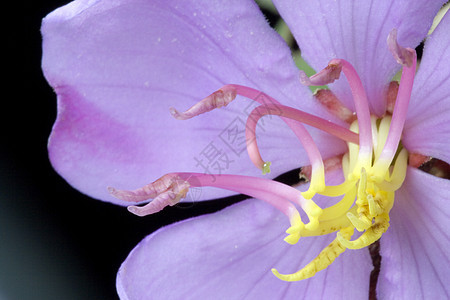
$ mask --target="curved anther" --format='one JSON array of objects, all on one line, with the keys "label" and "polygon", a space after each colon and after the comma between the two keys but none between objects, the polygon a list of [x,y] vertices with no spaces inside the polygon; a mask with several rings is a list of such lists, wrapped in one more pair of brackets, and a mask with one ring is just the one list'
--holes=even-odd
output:
[{"label": "curved anther", "polygon": [[346,237],[339,232],[338,231],[337,238],[339,241],[345,248],[352,249],[360,249],[370,245],[379,239],[382,235],[382,234],[386,232],[389,227],[389,214],[385,213],[376,217],[375,218],[375,223],[368,229],[357,239],[351,242],[348,237]]},{"label": "curved anther", "polygon": [[190,185],[188,181],[181,178],[173,172],[172,174],[166,174],[154,182],[134,191],[119,190],[109,187],[108,190],[112,196],[122,200],[134,202],[140,202],[148,199],[155,198],[143,207],[135,206],[129,206],[127,210],[139,216],[144,216],[158,212],[167,206],[172,206],[178,203],[181,199],[185,197],[189,189]]},{"label": "curved anther", "polygon": [[186,120],[199,115],[210,111],[227,105],[235,99],[237,94],[236,89],[230,86],[225,86],[223,87],[197,103],[186,111],[182,112],[177,111],[176,109],[172,107],[169,109],[173,117],[179,120]]},{"label": "curved anther", "polygon": [[[314,276],[318,272],[322,270],[327,268],[336,258],[347,249],[341,245],[337,239],[335,239],[324,249],[320,253],[319,255],[302,269],[295,273],[291,274],[280,274],[276,269],[272,269],[273,274],[280,279],[286,281],[298,281],[306,279]],[[349,227],[349,228],[342,229],[339,233],[344,237],[349,239],[353,234],[353,228]]]},{"label": "curved anther", "polygon": [[162,193],[150,202],[144,206],[140,207],[141,206],[129,206],[127,210],[136,215],[140,216],[144,216],[156,213],[160,211],[167,206],[172,206],[178,203],[181,199],[185,197],[189,189],[189,183],[185,182],[181,182],[183,183],[178,184],[172,189]]},{"label": "curved anther", "polygon": [[141,188],[132,191],[126,190],[122,190],[116,189],[112,187],[108,187],[108,192],[116,198],[129,202],[134,202],[136,203],[155,198],[158,195],[166,191],[176,182],[180,180],[176,174],[171,173],[163,176],[151,183]]},{"label": "curved anther", "polygon": [[404,66],[411,67],[414,62],[415,57],[415,52],[413,49],[409,48],[405,48],[399,45],[397,39],[397,29],[393,28],[395,29],[392,29],[388,36],[387,40],[388,48],[398,63]]},{"label": "curved anther", "polygon": [[374,217],[381,214],[383,211],[379,203],[380,203],[380,199],[381,201],[379,194],[374,197],[372,194],[368,194],[367,197],[368,204],[369,210],[371,216]]},{"label": "curved anther", "polygon": [[348,191],[346,192],[344,196],[339,202],[332,206],[328,207],[324,209],[322,214],[319,218],[320,223],[321,222],[333,219],[339,216],[345,215],[348,210],[350,209],[353,204],[355,200],[356,193],[356,189],[357,188],[353,187]]},{"label": "curved anther", "polygon": [[304,71],[299,71],[300,78],[300,82],[304,85],[309,86],[317,86],[326,85],[333,82],[339,78],[342,70],[342,66],[339,62],[335,63],[330,62],[327,67],[322,70],[309,78]]},{"label": "curved anther", "polygon": [[360,232],[366,230],[372,226],[372,222],[368,218],[364,216],[360,216],[359,218],[352,212],[348,212],[346,215],[349,220],[356,229]]}]

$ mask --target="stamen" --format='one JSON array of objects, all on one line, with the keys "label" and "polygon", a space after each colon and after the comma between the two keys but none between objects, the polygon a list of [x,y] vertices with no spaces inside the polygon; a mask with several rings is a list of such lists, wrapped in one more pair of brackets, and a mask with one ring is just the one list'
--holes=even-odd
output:
[{"label": "stamen", "polygon": [[[169,109],[176,119],[185,120],[227,105],[239,95],[249,98],[261,104],[250,113],[246,125],[246,135],[247,149],[252,162],[266,174],[270,172],[271,163],[262,160],[255,137],[258,120],[267,115],[278,115],[292,130],[304,147],[312,165],[302,168],[300,175],[310,179],[310,186],[306,192],[301,192],[293,187],[267,179],[238,175],[221,175],[194,173],[169,173],[152,183],[134,191],[108,189],[113,196],[126,201],[137,203],[150,199],[154,199],[143,206],[128,206],[129,211],[140,216],[151,214],[180,202],[187,194],[190,187],[216,187],[248,195],[266,202],[285,214],[290,222],[285,241],[290,244],[296,244],[301,237],[323,235],[338,231],[336,239],[321,251],[319,255],[302,269],[293,274],[281,274],[275,269],[271,270],[280,280],[293,281],[306,279],[329,266],[346,249],[359,249],[367,246],[378,240],[389,227],[389,213],[393,206],[395,191],[400,188],[407,176],[408,152],[400,146],[400,139],[406,116],[416,68],[416,54],[414,50],[401,47],[397,42],[395,28],[388,37],[388,46],[395,58],[403,67],[400,85],[390,83],[387,98],[388,115],[379,120],[376,116],[371,116],[367,97],[360,78],[351,64],[343,59],[332,59],[325,69],[308,78],[304,73],[300,71],[300,81],[306,85],[322,85],[334,82],[344,72],[352,92],[357,117],[328,90],[322,90],[316,93],[315,98],[332,113],[351,124],[347,129],[315,116],[280,104],[277,100],[255,89],[235,84],[226,85],[182,113],[173,108]],[[303,124],[318,128],[347,142],[349,151],[342,158],[330,160],[330,168],[338,164],[343,166],[344,182],[334,186],[325,186],[325,164],[315,143]],[[317,193],[331,197],[343,196],[339,202],[324,209],[320,208],[311,198]],[[310,221],[306,224],[302,222],[297,205],[303,209]],[[363,233],[354,240],[350,240],[355,228]],[[393,165],[392,161],[397,152],[397,157]]]},{"label": "stamen", "polygon": [[[252,125],[252,129],[261,117],[268,115],[276,115],[303,123],[315,127],[339,138],[347,142],[358,144],[359,142],[359,135],[339,125],[333,123],[329,121],[313,115],[294,108],[282,105],[262,105],[255,108],[250,114],[247,123]],[[254,137],[254,129],[252,133]]]},{"label": "stamen", "polygon": [[326,186],[324,190],[320,192],[319,193],[319,194],[330,197],[336,197],[342,195],[343,195],[348,192],[351,188],[355,186],[357,179],[353,179],[355,180],[345,180],[342,184],[331,186]]},{"label": "stamen", "polygon": [[223,107],[227,105],[236,98],[236,90],[231,86],[225,86],[213,93],[196,104],[186,111],[182,113],[178,112],[176,109],[172,107],[169,109],[173,117],[179,120],[186,120],[204,113],[208,112],[217,108]]},{"label": "stamen", "polygon": [[[280,279],[286,281],[298,281],[312,277],[318,272],[325,269],[341,254],[347,249],[341,245],[339,241],[336,239],[329,244],[326,248],[321,251],[319,255],[302,269],[297,272],[293,274],[280,274],[276,269],[272,269],[273,274]],[[347,228],[340,230],[339,234],[348,239],[353,235],[353,228]]]},{"label": "stamen", "polygon": [[[325,170],[325,173],[331,172],[340,168],[341,168],[341,165],[343,157],[340,155],[332,157],[331,157],[323,161]],[[311,179],[312,167],[313,166],[309,165],[301,168],[299,175],[299,179],[304,179],[308,183]]]},{"label": "stamen", "polygon": [[345,214],[350,208],[353,204],[355,199],[356,193],[356,187],[352,187],[349,191],[346,192],[343,198],[339,202],[332,206],[328,207],[324,209],[322,214],[319,218],[319,221],[322,222],[328,220],[334,219],[338,216],[345,215]]},{"label": "stamen", "polygon": [[360,218],[356,217],[354,213],[350,212],[349,211],[346,215],[349,220],[356,229],[360,232],[361,232],[368,229],[372,226],[372,222],[366,217],[362,215],[361,214]]},{"label": "stamen", "polygon": [[393,28],[395,29],[392,29],[388,36],[387,41],[388,48],[398,63],[402,65],[407,67],[411,67],[415,62],[414,63],[415,57],[415,52],[413,49],[409,48],[405,48],[401,46],[398,44],[397,35],[397,29]]},{"label": "stamen", "polygon": [[[137,199],[140,201],[151,198],[156,198],[144,207],[135,207],[129,208],[130,211],[141,216],[151,214],[160,210],[169,205],[173,205],[179,202],[181,198],[185,197],[189,187],[204,187],[208,186],[221,188],[248,195],[266,202],[284,213],[291,220],[291,226],[302,228],[303,224],[297,210],[293,204],[298,204],[304,209],[313,225],[306,225],[307,227],[316,226],[316,221],[322,210],[311,200],[306,200],[301,196],[301,192],[290,186],[271,180],[254,177],[238,175],[215,175],[195,173],[170,173],[162,177],[156,181],[140,189],[133,191],[124,191],[108,188],[112,195],[120,199],[127,197],[128,201],[135,201],[131,199]],[[133,198],[134,194],[138,197]]]},{"label": "stamen", "polygon": [[433,157],[423,155],[418,153],[410,153],[408,159],[409,165],[415,168],[419,168],[420,167],[431,160],[432,158]]},{"label": "stamen", "polygon": [[345,248],[352,249],[360,249],[368,246],[378,240],[382,235],[382,234],[386,232],[390,224],[389,223],[390,217],[389,219],[389,214],[385,213],[376,217],[375,218],[375,223],[361,235],[357,240],[351,241],[340,232],[337,233],[337,238],[340,244],[342,244]]},{"label": "stamen", "polygon": [[167,191],[160,194],[152,201],[146,205],[142,207],[136,206],[128,206],[128,211],[134,214],[142,217],[147,215],[156,213],[160,211],[167,206],[172,206],[178,203],[182,198],[186,197],[189,187],[189,185],[186,181],[184,184],[178,185],[172,190]]},{"label": "stamen", "polygon": [[[301,231],[301,237],[316,236],[324,235],[335,232],[344,228],[350,227],[352,225],[346,214],[327,220],[322,220],[319,218],[320,222],[318,227],[313,230],[306,230]],[[354,206],[348,211],[351,213],[356,213],[357,208]]]},{"label": "stamen", "polygon": [[112,187],[108,187],[108,192],[113,196],[121,200],[129,202],[141,202],[149,199],[154,198],[158,195],[166,191],[179,179],[172,174],[166,174],[155,181],[141,188],[137,189],[133,191],[122,190],[118,190]]},{"label": "stamen", "polygon": [[386,108],[386,112],[392,114],[395,106],[395,102],[397,97],[399,85],[400,84],[396,81],[391,81],[389,85],[387,93]]},{"label": "stamen", "polygon": [[379,125],[377,136],[377,146],[375,149],[375,162],[379,158],[385,146],[389,131],[392,119],[390,116],[385,116],[381,121]]},{"label": "stamen", "polygon": [[[309,132],[305,129],[303,125],[298,123],[296,130],[294,132],[297,136],[303,145],[313,166],[313,174],[317,176],[313,183],[315,184],[310,186],[310,190],[312,195],[310,198],[314,195],[316,189],[323,189],[325,185],[324,178],[324,171],[323,162],[320,153],[315,144]],[[259,106],[252,111],[247,119],[246,130],[246,136],[247,150],[250,158],[256,167],[266,172],[268,167],[264,168],[269,163],[262,160],[257,144],[256,133],[255,134],[257,123],[260,118],[266,114],[277,114],[277,112],[269,112],[274,107],[266,106]],[[280,111],[278,115],[282,115]],[[277,104],[277,111],[279,106]]]},{"label": "stamen", "polygon": [[384,191],[393,192],[399,189],[402,185],[406,177],[407,168],[408,160],[408,153],[406,149],[402,149],[398,155],[396,159],[392,173],[388,181],[383,181],[378,184],[379,188]]},{"label": "stamen", "polygon": [[301,236],[301,232],[302,232],[305,226],[301,219],[299,212],[295,209],[290,211],[290,215],[288,217],[290,221],[291,225],[286,231],[289,235],[288,236],[284,238],[284,241],[292,245],[296,244],[299,240]]},{"label": "stamen", "polygon": [[[391,31],[391,32],[388,38],[388,46],[392,53],[399,63],[403,65],[402,75],[397,96],[387,139],[382,152],[379,158],[374,165],[374,170],[376,174],[385,174],[395,154],[400,140],[404,125],[412,90],[415,75],[417,59],[415,50],[408,48],[404,48],[399,45],[396,38],[397,34],[395,29]],[[383,179],[379,175],[375,179],[378,183]]]},{"label": "stamen", "polygon": [[[360,178],[358,176],[354,174],[354,171],[358,171],[361,170],[361,165],[360,163],[359,170],[356,166],[357,163],[360,157],[359,154],[360,150],[359,146],[354,144],[348,143],[348,150],[349,162],[348,173],[346,174],[346,178],[349,179],[356,180]],[[349,129],[354,132],[357,133],[359,132],[359,128],[357,120],[351,124]]]},{"label": "stamen", "polygon": [[175,175],[167,174],[155,181],[155,182],[133,191],[119,190],[109,187],[108,190],[110,194],[119,199],[134,202],[140,202],[151,198],[155,199],[143,207],[133,206],[129,206],[127,210],[139,216],[143,216],[155,213],[160,211],[167,206],[172,206],[178,203],[181,199],[185,197],[190,186],[188,182]]},{"label": "stamen", "polygon": [[334,60],[329,63],[327,67],[321,71],[310,77],[308,77],[304,71],[300,70],[299,73],[300,77],[300,81],[303,85],[310,86],[317,86],[326,85],[333,82],[339,78],[342,70],[342,65],[338,61],[334,62]]},{"label": "stamen", "polygon": [[379,205],[378,206],[376,202],[375,204],[375,199],[372,194],[368,194],[366,198],[368,198],[367,199],[369,210],[370,215],[373,216],[377,215],[381,213]]},{"label": "stamen", "polygon": [[326,68],[312,76],[308,79],[304,72],[301,72],[301,82],[306,85],[322,85],[331,83],[338,79],[341,71],[343,71],[349,83],[353,96],[359,127],[359,136],[360,154],[358,170],[362,167],[368,167],[371,163],[372,145],[370,111],[366,93],[359,77],[356,71],[350,63],[343,59],[332,59]]},{"label": "stamen", "polygon": [[351,123],[356,120],[356,114],[342,104],[339,99],[335,96],[331,90],[325,89],[320,89],[315,92],[314,96],[322,106],[323,106],[331,113],[336,116],[340,119],[350,124]]},{"label": "stamen", "polygon": [[377,150],[379,145],[378,140],[379,136],[377,128],[377,119],[375,116],[371,116],[371,120],[372,136],[372,142],[374,151],[376,151]]},{"label": "stamen", "polygon": [[[191,118],[198,115],[228,104],[230,102],[235,99],[236,95],[240,95],[246,97],[264,105],[268,103],[277,106],[282,106],[278,101],[266,94],[251,88],[239,85],[231,84],[224,86],[216,92],[201,101],[192,107],[187,111],[183,113],[179,113],[176,109],[172,108],[170,110],[173,116],[178,119],[183,120]],[[319,151],[309,134],[303,125],[288,118],[282,118],[304,145],[304,139],[308,140],[308,146],[307,150],[312,163],[315,167],[314,172],[317,178],[309,190],[305,195],[309,200],[318,190],[322,190],[325,185],[324,178],[323,162]],[[257,149],[256,144],[251,143],[251,140],[247,138],[247,142],[248,152],[255,165],[265,173],[270,172],[270,162],[263,162]],[[315,123],[326,124],[319,118],[314,116]],[[333,127],[330,124],[327,128]]]},{"label": "stamen", "polygon": [[[323,130],[340,138],[349,142],[358,143],[358,135],[349,130],[325,120],[299,110],[282,105],[263,105],[254,109],[250,114],[247,120],[246,129],[246,134],[247,148],[249,156],[255,165],[259,168],[265,171],[264,167],[267,163],[262,160],[257,144],[256,135],[256,129],[257,123],[264,115],[276,115],[310,125]],[[302,125],[298,129],[303,128],[294,133],[303,135],[297,137],[301,142],[307,153],[313,167],[311,183],[308,191],[302,194],[306,199],[310,199],[318,192],[322,191],[325,187],[323,162],[319,151],[315,145],[314,141],[306,129]]]}]

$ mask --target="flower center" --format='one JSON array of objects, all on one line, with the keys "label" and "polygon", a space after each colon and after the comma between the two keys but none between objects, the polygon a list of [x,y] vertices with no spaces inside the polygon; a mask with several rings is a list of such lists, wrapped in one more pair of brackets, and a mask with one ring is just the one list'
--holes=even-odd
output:
[{"label": "flower center", "polygon": [[[340,202],[323,210],[318,219],[319,225],[308,233],[306,227],[300,230],[288,229],[287,233],[297,236],[320,235],[327,234],[339,230],[336,239],[327,247],[311,262],[299,271],[293,274],[281,274],[275,269],[271,270],[281,280],[292,281],[302,280],[313,276],[317,272],[327,267],[342,253],[347,249],[358,249],[368,246],[379,239],[387,230],[389,226],[389,212],[393,206],[394,202],[395,191],[400,188],[405,178],[409,153],[400,145],[400,139],[412,89],[416,66],[416,55],[414,50],[403,48],[397,44],[395,30],[388,36],[388,45],[398,62],[404,66],[402,76],[393,110],[393,116],[388,115],[378,120],[375,116],[368,117],[368,107],[364,90],[358,77],[352,66],[343,60],[332,60],[327,68],[308,79],[303,73],[301,79],[303,83],[310,85],[327,84],[340,77],[336,70],[342,69],[348,80],[354,97],[356,111],[358,119],[351,124],[350,130],[359,134],[359,145],[352,143],[348,143],[348,151],[342,159],[342,164],[345,180],[342,184],[335,186],[327,186],[316,193],[332,197],[343,196]],[[362,233],[356,240],[350,240],[355,228]]]},{"label": "flower center", "polygon": [[[239,95],[261,103],[249,115],[246,126],[246,139],[249,156],[253,163],[265,174],[269,173],[271,163],[263,160],[258,149],[255,132],[258,120],[266,115],[278,115],[293,131],[304,147],[311,163],[311,178],[308,190],[301,192],[293,187],[267,179],[237,175],[186,173],[171,173],[165,175],[151,184],[133,191],[117,190],[109,187],[110,194],[120,199],[136,203],[149,199],[154,199],[144,206],[129,206],[129,211],[137,215],[142,216],[157,212],[169,205],[174,205],[187,195],[189,188],[208,186],[231,190],[265,201],[286,215],[290,222],[285,241],[290,244],[296,244],[301,237],[316,236],[337,232],[335,240],[330,244],[312,261],[301,270],[293,274],[281,274],[275,269],[271,270],[278,278],[288,281],[298,281],[314,276],[317,272],[326,268],[342,253],[347,249],[359,249],[367,246],[379,239],[389,226],[389,212],[393,206],[395,191],[400,188],[405,178],[408,159],[408,152],[401,146],[400,139],[407,112],[416,66],[416,55],[414,50],[398,46],[396,39],[396,32],[394,29],[388,37],[388,45],[398,62],[403,65],[402,76],[392,113],[380,118],[371,116],[366,94],[359,77],[352,65],[343,59],[333,59],[326,68],[310,78],[302,73],[300,80],[305,85],[321,85],[328,84],[339,78],[341,71],[347,77],[354,100],[357,119],[327,93],[327,105],[337,116],[350,123],[349,129],[343,127],[302,111],[282,105],[270,96],[249,87],[231,84],[223,87],[184,112],[171,108],[170,112],[176,119],[185,120],[227,105]],[[347,142],[349,151],[342,157],[342,167],[345,179],[343,183],[333,186],[325,186],[325,166],[320,153],[311,136],[302,124],[314,126]],[[312,199],[317,194],[332,197],[342,197],[338,204],[322,209]],[[309,220],[305,225],[301,219],[298,206],[305,212]],[[355,228],[362,233],[357,239],[351,240]]]},{"label": "flower center", "polygon": [[[343,196],[337,204],[324,209],[318,218],[319,224],[314,230],[308,230],[304,228],[297,230],[291,228],[286,231],[292,235],[307,236],[323,235],[338,231],[336,239],[327,247],[310,263],[296,274],[280,275],[277,270],[273,269],[273,273],[280,279],[288,281],[295,281],[312,277],[316,272],[325,268],[333,262],[335,258],[347,249],[360,249],[368,246],[379,239],[389,226],[389,212],[393,206],[395,191],[401,187],[406,175],[408,156],[407,150],[400,146],[394,162],[384,173],[380,174],[373,166],[358,168],[362,163],[358,161],[360,146],[348,142],[349,151],[342,157],[342,167],[345,180],[342,184],[335,186],[326,186],[324,190],[318,193],[325,196],[334,197]],[[373,132],[373,144],[374,148],[373,157],[375,162],[384,147],[391,123],[391,116],[386,116],[378,120],[372,116]],[[350,241],[354,228],[364,233],[355,240]],[[351,130],[358,132],[358,125],[356,120],[351,126]],[[382,178],[381,182],[377,178]]]}]

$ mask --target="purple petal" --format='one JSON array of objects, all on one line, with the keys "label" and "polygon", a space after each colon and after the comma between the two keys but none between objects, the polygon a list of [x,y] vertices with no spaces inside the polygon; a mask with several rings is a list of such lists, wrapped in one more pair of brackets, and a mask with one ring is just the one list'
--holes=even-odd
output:
[{"label": "purple petal", "polygon": [[[260,173],[248,159],[243,142],[243,132],[246,116],[254,106],[240,97],[224,108],[187,121],[179,121],[172,118],[168,108],[186,109],[227,83],[242,84],[263,90],[281,102],[333,120],[312,100],[308,89],[298,84],[298,72],[292,60],[290,51],[283,40],[270,28],[254,1],[146,1],[140,0],[98,1],[84,1],[78,0],[57,10],[44,19],[42,28],[43,38],[43,68],[47,79],[58,95],[58,116],[49,141],[50,158],[54,167],[71,185],[92,197],[117,203],[107,192],[106,187],[112,186],[122,189],[135,189],[148,183],[169,172],[184,171],[254,175]],[[264,158],[273,161],[273,176],[294,168],[309,163],[301,145],[282,122],[274,118],[266,121],[258,133],[263,137],[259,143]],[[345,144],[313,131],[324,156],[334,155],[344,151]],[[204,189],[198,200],[228,195],[225,191]],[[214,164],[204,157],[204,151],[221,151]]]},{"label": "purple petal", "polygon": [[380,299],[446,299],[450,297],[450,286],[448,282],[450,275],[450,236],[449,231],[450,221],[450,181],[432,176],[421,171],[410,167],[403,187],[397,192],[394,207],[391,214],[391,226],[381,240],[381,254],[382,258],[378,289]]},{"label": "purple petal", "polygon": [[[383,115],[385,111],[384,94],[387,83],[400,67],[395,61],[388,49],[386,40],[390,31],[394,28],[398,29],[399,42],[402,46],[415,48],[425,36],[432,22],[434,16],[445,1],[430,1],[426,0],[408,1],[375,0],[371,1],[302,1],[290,0],[286,1],[274,0],[275,5],[295,36],[305,60],[318,72],[325,67],[332,58],[343,58],[352,63],[360,76],[372,106],[371,111],[376,114]],[[349,108],[354,108],[347,80],[339,80],[330,86],[337,95]]]},{"label": "purple petal", "polygon": [[295,272],[304,266],[334,239],[335,235],[300,239],[299,243],[293,246],[282,241],[285,236],[284,230],[290,225],[286,218],[266,204],[255,200],[248,200],[211,215],[207,215],[179,223],[162,229],[144,239],[130,254],[119,270],[117,278],[117,288],[121,299],[149,299],[157,297],[161,299],[317,299],[362,299],[367,298],[369,286],[369,277],[372,266],[367,250],[345,252],[327,269],[318,273],[313,278],[299,282],[287,283],[276,278],[270,271],[273,266],[281,272]]},{"label": "purple petal", "polygon": [[449,121],[450,105],[450,34],[450,15],[448,12],[431,36],[427,38],[424,51],[419,70],[414,83],[412,95],[404,131],[404,138],[401,140],[409,151],[423,154],[438,158],[450,164],[450,125]]}]

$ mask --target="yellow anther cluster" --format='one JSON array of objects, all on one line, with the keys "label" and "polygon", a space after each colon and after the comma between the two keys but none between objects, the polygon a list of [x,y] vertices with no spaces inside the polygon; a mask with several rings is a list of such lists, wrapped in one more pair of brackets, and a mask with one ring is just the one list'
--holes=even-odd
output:
[{"label": "yellow anther cluster", "polygon": [[[389,116],[379,120],[372,118],[373,152],[368,154],[360,151],[358,145],[349,144],[349,151],[343,158],[342,164],[345,180],[342,184],[335,186],[327,186],[321,190],[313,191],[308,190],[307,195],[315,193],[332,197],[342,196],[341,201],[334,205],[321,210],[311,199],[305,210],[310,220],[305,226],[301,221],[287,230],[288,236],[285,240],[292,244],[297,242],[300,237],[317,236],[337,232],[335,240],[328,246],[311,262],[298,272],[284,275],[273,269],[273,273],[280,279],[288,281],[297,281],[312,277],[319,271],[327,267],[342,253],[347,249],[359,249],[368,246],[379,239],[387,230],[389,226],[389,214],[394,202],[394,193],[402,184],[405,178],[408,154],[405,149],[400,150],[394,163],[390,163],[390,167],[384,168],[379,167],[380,163],[375,166],[386,141],[391,119]],[[356,239],[350,241],[355,229],[363,233]],[[358,133],[358,127],[355,120],[350,129]]]}]

